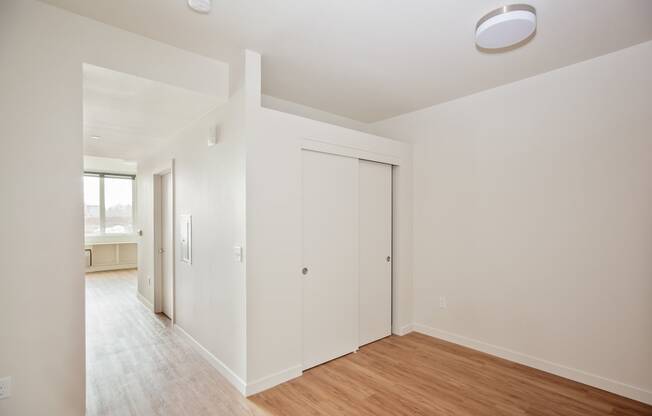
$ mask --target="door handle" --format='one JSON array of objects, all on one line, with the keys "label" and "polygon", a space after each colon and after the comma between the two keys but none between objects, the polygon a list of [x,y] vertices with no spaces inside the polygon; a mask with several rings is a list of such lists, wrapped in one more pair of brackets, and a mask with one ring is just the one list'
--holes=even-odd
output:
[{"label": "door handle", "polygon": [[158,250],[159,254],[163,254],[165,252],[164,248],[161,248]]},{"label": "door handle", "polygon": [[391,260],[391,256],[387,256],[386,259],[387,262],[390,262]]},{"label": "door handle", "polygon": [[302,273],[303,275],[307,275],[309,270],[308,269],[307,267],[303,267],[302,269]]}]

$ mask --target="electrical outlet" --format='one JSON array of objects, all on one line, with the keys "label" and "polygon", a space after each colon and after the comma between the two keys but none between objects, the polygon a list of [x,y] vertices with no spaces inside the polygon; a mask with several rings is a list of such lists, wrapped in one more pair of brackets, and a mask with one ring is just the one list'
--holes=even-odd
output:
[{"label": "electrical outlet", "polygon": [[10,397],[11,395],[11,377],[3,377],[5,378],[0,378],[0,399],[5,399]]},{"label": "electrical outlet", "polygon": [[439,298],[439,307],[444,309],[447,308],[447,302],[446,297],[442,297],[444,296],[440,297]]}]

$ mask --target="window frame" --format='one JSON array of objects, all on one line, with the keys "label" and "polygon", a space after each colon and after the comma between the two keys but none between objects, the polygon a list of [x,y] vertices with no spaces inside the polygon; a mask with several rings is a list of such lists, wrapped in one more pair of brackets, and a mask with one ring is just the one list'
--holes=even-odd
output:
[{"label": "window frame", "polygon": [[[84,232],[85,238],[97,238],[118,237],[133,236],[137,233],[135,229],[136,223],[136,206],[137,202],[136,193],[136,174],[130,174],[114,173],[91,171],[84,171],[83,176],[95,177],[99,177],[99,216],[100,232],[96,234],[87,234],[85,229]],[[132,191],[132,233],[106,233],[106,217],[105,194],[105,188],[104,179],[106,178],[127,179],[131,179]]]}]

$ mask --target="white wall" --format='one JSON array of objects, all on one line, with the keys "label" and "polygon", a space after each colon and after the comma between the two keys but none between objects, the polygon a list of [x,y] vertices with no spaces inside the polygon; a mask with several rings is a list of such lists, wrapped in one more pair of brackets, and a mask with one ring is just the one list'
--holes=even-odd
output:
[{"label": "white wall", "polygon": [[302,117],[346,128],[365,132],[369,132],[371,124],[362,122],[303,105],[268,95],[262,95],[262,100],[261,102],[263,107],[286,113],[293,114]]},{"label": "white wall", "polygon": [[[233,247],[245,247],[245,150],[247,87],[244,62],[246,57],[243,53],[233,59],[230,65],[230,97],[227,103],[204,115],[181,131],[166,139],[170,143],[161,150],[138,163],[138,189],[139,199],[138,222],[144,234],[139,239],[138,292],[148,303],[155,305],[154,293],[156,250],[154,243],[154,175],[174,164],[174,193],[175,247],[179,245],[180,235],[178,217],[183,214],[192,214],[192,265],[179,261],[179,253],[175,252],[175,303],[174,314],[175,324],[197,344],[202,352],[207,351],[209,360],[243,393],[246,382],[246,323],[245,262],[236,262]],[[218,130],[217,144],[209,147],[206,140]]]},{"label": "white wall", "polygon": [[[192,264],[180,262],[178,251],[175,255],[175,322],[187,333],[243,380],[246,374],[245,271],[244,263],[234,261],[233,247],[245,245],[245,159],[242,120],[242,98],[240,94],[223,107],[211,112],[176,135],[169,146],[155,156],[139,162],[138,175],[138,186],[140,198],[139,225],[143,231],[143,236],[139,238],[139,257],[138,290],[149,302],[154,303],[154,264],[156,252],[153,242],[153,176],[174,159],[174,185],[175,247],[180,242],[178,219],[181,214],[192,214]],[[218,144],[207,147],[208,132],[218,123],[222,124]]]},{"label": "white wall", "polygon": [[[257,106],[248,113],[247,156],[247,369],[248,394],[298,375],[302,361],[302,347],[301,214],[301,148],[304,138],[383,156],[395,158],[401,165],[395,169],[394,185],[395,191],[394,256],[395,306],[395,332],[412,322],[411,251],[411,146],[396,141],[261,107],[259,97]],[[260,74],[260,56],[251,56],[249,64],[252,72]],[[257,90],[250,93],[260,97],[260,82]]]},{"label": "white wall", "polygon": [[[13,376],[12,398],[0,401],[0,414],[16,416],[29,415],[83,415],[85,411],[84,390],[84,287],[82,185],[82,63],[86,62],[222,97],[228,93],[228,67],[224,64],[131,34],[32,0],[2,0],[0,4],[0,136],[0,194],[3,202],[0,206],[1,235],[0,242],[0,376]],[[37,254],[25,247],[39,247]]]},{"label": "white wall", "polygon": [[[414,273],[415,321],[419,330],[479,348],[647,402],[652,402],[652,211],[652,41],[634,47],[485,92],[378,123],[375,128],[386,135],[411,141],[414,146]],[[448,309],[438,308],[440,295],[447,297]]]}]

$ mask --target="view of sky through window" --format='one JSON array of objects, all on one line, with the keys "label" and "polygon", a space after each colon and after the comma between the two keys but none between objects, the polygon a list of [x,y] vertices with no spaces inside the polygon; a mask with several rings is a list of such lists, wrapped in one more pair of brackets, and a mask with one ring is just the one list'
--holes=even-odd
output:
[{"label": "view of sky through window", "polygon": [[[85,234],[90,235],[115,234],[126,234],[133,233],[133,179],[126,177],[104,177],[88,175],[84,177],[84,201],[85,223]],[[102,182],[104,191],[103,198],[101,198]]]}]

